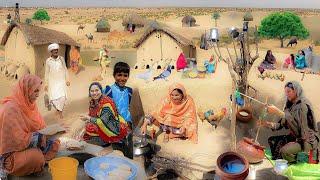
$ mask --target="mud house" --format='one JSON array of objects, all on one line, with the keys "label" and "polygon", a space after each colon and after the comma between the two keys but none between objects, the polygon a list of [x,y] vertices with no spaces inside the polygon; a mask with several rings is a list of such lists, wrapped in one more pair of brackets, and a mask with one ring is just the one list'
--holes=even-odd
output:
[{"label": "mud house", "polygon": [[43,77],[44,75],[44,69],[45,61],[49,55],[47,48],[50,43],[58,43],[60,46],[59,54],[65,58],[67,66],[69,65],[69,53],[71,46],[75,46],[80,47],[78,43],[66,34],[65,33],[49,29],[37,26],[22,24],[11,24],[7,29],[4,34],[1,41],[1,45],[5,46],[5,61],[16,63],[23,63],[29,68],[31,73]]},{"label": "mud house", "polygon": [[146,29],[144,33],[140,39],[135,43],[134,48],[137,48],[137,63],[134,68],[137,69],[147,69],[151,67],[158,69],[166,68],[166,66],[170,64],[175,68],[176,61],[180,54],[180,53],[184,53],[186,58],[196,58],[196,48],[191,40],[175,32],[168,27],[162,24],[155,22],[151,22]]},{"label": "mud house", "polygon": [[196,19],[192,16],[188,15],[184,17],[181,22],[182,22],[182,26],[185,27],[192,27],[196,26]]}]

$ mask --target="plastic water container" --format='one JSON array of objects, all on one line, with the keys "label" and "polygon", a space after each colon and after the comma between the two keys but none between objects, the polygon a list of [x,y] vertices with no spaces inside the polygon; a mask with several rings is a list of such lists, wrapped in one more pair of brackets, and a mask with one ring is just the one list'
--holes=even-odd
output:
[{"label": "plastic water container", "polygon": [[76,180],[77,178],[77,172],[79,163],[76,159],[68,157],[59,157],[61,158],[56,158],[50,161],[49,162],[49,170],[52,176],[52,180]]}]

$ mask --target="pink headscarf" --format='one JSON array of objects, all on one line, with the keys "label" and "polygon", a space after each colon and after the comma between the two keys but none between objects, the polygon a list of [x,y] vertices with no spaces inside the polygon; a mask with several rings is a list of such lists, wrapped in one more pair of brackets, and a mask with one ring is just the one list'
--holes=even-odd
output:
[{"label": "pink headscarf", "polygon": [[45,123],[43,119],[38,110],[37,106],[35,102],[30,102],[29,97],[35,90],[41,86],[42,82],[40,78],[34,75],[25,75],[20,79],[18,83],[15,87],[11,96],[6,97],[0,101],[3,105],[0,109],[0,155],[10,152],[16,151],[20,151],[28,147],[32,133],[45,127]]}]

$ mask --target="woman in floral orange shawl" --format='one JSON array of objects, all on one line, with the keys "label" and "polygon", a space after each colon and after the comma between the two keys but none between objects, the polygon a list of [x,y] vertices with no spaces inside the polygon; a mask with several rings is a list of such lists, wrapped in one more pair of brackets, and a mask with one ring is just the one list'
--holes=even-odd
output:
[{"label": "woman in floral orange shawl", "polygon": [[[169,89],[168,95],[162,103],[160,109],[151,115],[147,115],[144,123],[141,129],[143,134],[144,132],[145,134],[147,125],[153,123],[160,125],[161,129],[168,134],[170,138],[183,137],[188,139],[197,144],[198,139],[197,134],[197,126],[196,109],[195,104],[193,100],[190,96],[186,94],[186,91],[182,84],[174,83],[176,84],[171,85]],[[182,97],[178,100],[177,97]]]},{"label": "woman in floral orange shawl", "polygon": [[25,75],[20,79],[11,96],[7,97],[0,101],[1,106],[0,111],[0,179],[6,177],[6,174],[10,174],[18,176],[28,175],[29,174],[42,171],[45,163],[53,158],[58,150],[60,144],[58,140],[54,141],[47,141],[44,135],[42,135],[36,131],[43,129],[46,126],[44,121],[38,110],[36,103],[36,99],[38,98],[42,82],[39,77],[32,75]]}]

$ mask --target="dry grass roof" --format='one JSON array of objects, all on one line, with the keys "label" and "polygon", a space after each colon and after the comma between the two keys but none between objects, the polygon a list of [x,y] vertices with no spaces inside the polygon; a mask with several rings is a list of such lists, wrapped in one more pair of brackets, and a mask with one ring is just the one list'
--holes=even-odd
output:
[{"label": "dry grass roof", "polygon": [[96,28],[111,28],[110,24],[109,23],[106,18],[101,18],[103,19],[100,19],[96,25]]},{"label": "dry grass roof", "polygon": [[183,46],[194,46],[193,42],[187,38],[179,34],[174,32],[168,27],[163,24],[160,23],[155,21],[150,21],[152,22],[149,22],[148,26],[145,31],[141,38],[135,43],[134,48],[138,48],[149,36],[155,32],[160,31],[166,34],[172,38],[179,44]]},{"label": "dry grass roof", "polygon": [[146,24],[146,19],[142,17],[135,13],[130,13],[132,14],[129,14],[123,18],[123,20],[122,25],[125,26],[126,26],[131,23],[132,24],[143,26]]},{"label": "dry grass roof", "polygon": [[41,27],[32,25],[20,24],[11,24],[7,29],[1,41],[1,45],[5,45],[12,31],[15,27],[21,30],[24,36],[27,43],[27,44],[36,45],[42,45],[52,43],[64,44],[74,46],[80,47],[80,44],[76,42],[76,41],[66,34],[62,32],[57,31]]},{"label": "dry grass roof", "polygon": [[182,23],[187,23],[194,22],[195,24],[196,20],[193,16],[188,15],[186,16],[182,19]]}]

